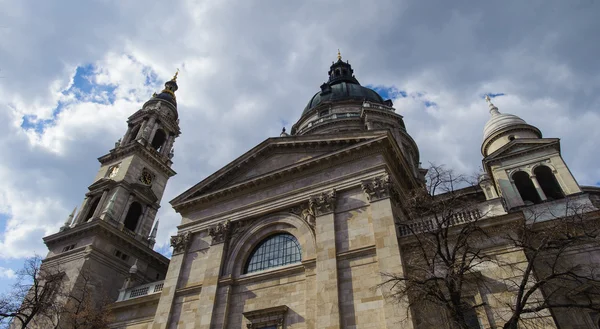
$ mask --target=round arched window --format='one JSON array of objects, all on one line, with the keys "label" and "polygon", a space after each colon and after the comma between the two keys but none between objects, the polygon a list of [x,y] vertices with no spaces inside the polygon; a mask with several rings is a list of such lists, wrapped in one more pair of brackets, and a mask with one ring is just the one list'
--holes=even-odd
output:
[{"label": "round arched window", "polygon": [[301,249],[297,240],[293,235],[286,233],[282,233],[270,236],[264,240],[254,249],[246,263],[244,273],[249,273],[286,265],[296,263],[301,261]]}]

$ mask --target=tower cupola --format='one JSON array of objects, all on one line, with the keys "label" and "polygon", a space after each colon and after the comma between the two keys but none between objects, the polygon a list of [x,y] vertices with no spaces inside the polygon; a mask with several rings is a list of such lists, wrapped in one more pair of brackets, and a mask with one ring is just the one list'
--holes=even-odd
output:
[{"label": "tower cupola", "polygon": [[542,136],[541,131],[537,128],[528,124],[521,118],[513,114],[501,113],[493,103],[487,94],[485,98],[488,104],[491,117],[490,118],[485,125],[483,131],[483,141],[481,151],[484,157],[492,153],[508,143],[518,138],[541,138]]}]

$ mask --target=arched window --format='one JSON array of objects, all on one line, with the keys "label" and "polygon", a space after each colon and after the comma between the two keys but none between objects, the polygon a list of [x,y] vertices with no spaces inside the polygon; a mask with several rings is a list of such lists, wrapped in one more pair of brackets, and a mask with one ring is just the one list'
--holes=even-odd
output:
[{"label": "arched window", "polygon": [[91,219],[95,211],[98,206],[100,199],[100,197],[96,197],[84,218],[84,222],[85,222],[90,219]]},{"label": "arched window", "polygon": [[151,144],[154,149],[158,151],[160,151],[160,149],[164,144],[164,143],[166,140],[166,134],[162,129],[158,129],[155,133],[154,137]]},{"label": "arched window", "polygon": [[528,174],[522,171],[519,171],[512,175],[515,184],[520,195],[522,199],[525,204],[536,204],[541,202],[539,195],[535,187]]},{"label": "arched window", "polygon": [[283,233],[270,236],[260,243],[254,250],[246,263],[245,269],[244,273],[249,273],[286,265],[299,262],[301,261],[301,249],[297,240],[293,235],[287,233]]},{"label": "arched window", "polygon": [[539,166],[534,169],[534,173],[542,190],[548,199],[549,200],[553,200],[560,199],[564,198],[564,195],[556,178],[549,167],[545,166]]},{"label": "arched window", "polygon": [[141,204],[137,202],[133,202],[130,206],[125,219],[124,222],[124,227],[130,230],[131,231],[135,231],[138,221],[142,213],[142,206]]},{"label": "arched window", "polygon": [[137,140],[136,139],[138,132],[139,134],[140,126],[142,126],[138,124],[131,132],[129,136],[128,135],[128,140],[124,142],[129,143],[131,141]]}]

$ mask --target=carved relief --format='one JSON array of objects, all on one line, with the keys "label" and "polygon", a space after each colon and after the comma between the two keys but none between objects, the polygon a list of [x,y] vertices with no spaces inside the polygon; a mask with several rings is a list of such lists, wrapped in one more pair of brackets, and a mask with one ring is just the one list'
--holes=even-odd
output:
[{"label": "carved relief", "polygon": [[310,226],[313,231],[315,229],[316,219],[316,217],[314,207],[311,207],[310,203],[306,203],[296,207],[294,207],[289,210],[290,212],[299,216]]},{"label": "carved relief", "polygon": [[367,196],[367,199],[372,202],[386,198],[392,197],[396,200],[398,196],[396,191],[394,187],[390,176],[387,173],[383,175],[367,181],[363,181],[361,185],[364,192]]},{"label": "carved relief", "polygon": [[[309,208],[313,210],[312,216],[319,216],[328,213],[333,212],[334,210],[336,198],[336,192],[334,188],[331,192],[324,192],[318,195],[310,197],[309,202]],[[307,216],[310,216],[311,214],[307,212]]]},{"label": "carved relief", "polygon": [[170,244],[174,249],[172,254],[184,252],[187,248],[191,240],[191,234],[188,232],[174,236],[171,236]]},{"label": "carved relief", "polygon": [[210,228],[208,233],[212,238],[211,246],[212,245],[223,243],[229,236],[230,231],[231,227],[231,224],[229,220],[226,221],[218,224]]}]

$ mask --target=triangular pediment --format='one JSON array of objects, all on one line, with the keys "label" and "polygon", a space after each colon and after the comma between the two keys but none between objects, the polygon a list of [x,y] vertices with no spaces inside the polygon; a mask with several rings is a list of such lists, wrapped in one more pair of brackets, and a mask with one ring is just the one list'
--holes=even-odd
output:
[{"label": "triangular pediment", "polygon": [[293,136],[281,138],[269,138],[260,144],[177,197],[170,202],[174,206],[208,193],[244,183],[250,181],[263,178],[270,175],[299,166],[305,167],[317,163],[331,155],[352,147],[378,139],[387,138],[387,132],[378,131],[369,133],[356,133],[328,135]]},{"label": "triangular pediment", "polygon": [[133,183],[135,184],[131,184],[131,190],[137,194],[144,197],[146,200],[152,203],[158,201],[158,197],[156,195],[152,190],[151,187],[140,183]]},{"label": "triangular pediment", "polygon": [[527,153],[539,150],[545,148],[553,148],[560,153],[560,144],[558,138],[546,138],[540,139],[528,138],[526,139],[517,139],[510,142],[486,157],[484,160],[486,162],[502,159],[509,157],[518,156]]}]

